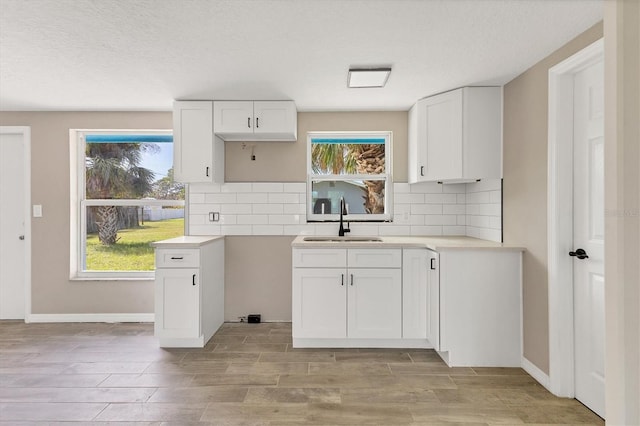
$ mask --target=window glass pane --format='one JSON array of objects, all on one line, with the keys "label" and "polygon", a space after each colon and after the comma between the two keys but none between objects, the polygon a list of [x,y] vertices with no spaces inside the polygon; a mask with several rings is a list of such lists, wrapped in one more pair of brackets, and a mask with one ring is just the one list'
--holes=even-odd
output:
[{"label": "window glass pane", "polygon": [[314,138],[311,141],[311,165],[313,174],[345,174],[349,175],[358,174],[385,174],[385,138],[348,139]]},{"label": "window glass pane", "polygon": [[154,271],[154,249],[148,244],[152,242],[184,235],[184,207],[143,206],[86,206],[86,239],[84,247],[83,271]]},{"label": "window glass pane", "polygon": [[[86,199],[137,199],[146,198],[178,200],[184,200],[184,186],[174,181],[172,165],[173,157],[173,143],[170,135],[155,135],[155,142],[132,142],[128,140],[145,140],[143,135],[87,135],[85,155]],[[110,137],[111,142],[103,142]]]},{"label": "window glass pane", "polygon": [[314,214],[340,214],[340,198],[344,197],[347,207],[348,214],[385,214],[385,180],[312,180],[311,183],[312,191],[310,211]]}]

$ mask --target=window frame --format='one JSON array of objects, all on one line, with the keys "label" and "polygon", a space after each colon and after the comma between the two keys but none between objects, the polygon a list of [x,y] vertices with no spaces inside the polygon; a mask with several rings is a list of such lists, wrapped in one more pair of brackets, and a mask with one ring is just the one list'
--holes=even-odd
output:
[{"label": "window frame", "polygon": [[[385,214],[348,214],[344,220],[351,222],[391,222],[393,218],[393,194],[392,151],[393,135],[391,131],[312,131],[307,133],[307,177],[306,222],[339,222],[340,214],[315,214],[312,209],[313,189],[313,181],[328,181],[381,180],[385,181],[385,194],[384,198]],[[385,138],[385,172],[381,174],[330,174],[324,175],[314,174],[312,167],[312,141],[315,138],[355,139],[372,138]]]},{"label": "window frame", "polygon": [[147,271],[88,271],[83,269],[86,252],[86,213],[87,207],[104,205],[113,206],[180,206],[185,208],[185,230],[187,225],[188,215],[187,189],[185,192],[185,200],[153,200],[131,199],[86,199],[86,142],[85,138],[86,134],[97,135],[172,135],[174,131],[170,129],[162,130],[157,129],[147,130],[112,129],[106,130],[80,129],[71,129],[70,134],[71,197],[70,202],[71,206],[70,275],[70,280],[153,280],[155,276],[155,270]]}]

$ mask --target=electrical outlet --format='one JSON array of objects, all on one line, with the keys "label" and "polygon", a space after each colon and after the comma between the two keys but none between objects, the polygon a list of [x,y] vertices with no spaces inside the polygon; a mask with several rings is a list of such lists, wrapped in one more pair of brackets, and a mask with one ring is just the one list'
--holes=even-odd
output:
[{"label": "electrical outlet", "polygon": [[218,212],[209,212],[209,221],[212,222],[218,222],[220,219],[220,213]]},{"label": "electrical outlet", "polygon": [[248,317],[245,316],[239,316],[238,318],[240,323],[246,322],[246,318]]}]

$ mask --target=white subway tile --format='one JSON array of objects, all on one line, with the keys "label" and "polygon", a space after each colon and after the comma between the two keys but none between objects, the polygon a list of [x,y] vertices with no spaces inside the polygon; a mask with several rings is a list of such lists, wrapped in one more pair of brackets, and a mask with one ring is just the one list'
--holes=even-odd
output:
[{"label": "white subway tile", "polygon": [[268,193],[237,193],[237,203],[247,203],[251,204],[258,203],[268,203]]},{"label": "white subway tile", "polygon": [[411,226],[405,225],[394,225],[384,224],[379,227],[378,231],[380,236],[407,236],[411,235]]},{"label": "white subway tile", "polygon": [[222,225],[233,225],[237,223],[237,216],[233,214],[221,214],[219,219],[219,223]]},{"label": "white subway tile", "polygon": [[248,225],[221,225],[221,231],[223,235],[252,235],[252,226]]},{"label": "white subway tile", "polygon": [[493,216],[500,216],[501,214],[501,208],[500,204],[479,204],[478,207],[478,215]]},{"label": "white subway tile", "polygon": [[397,225],[424,225],[424,215],[420,214],[410,214],[406,215],[406,216],[402,213],[395,212],[393,216],[393,223]]},{"label": "white subway tile", "polygon": [[190,214],[189,217],[189,225],[203,225],[206,223],[205,218],[206,220],[206,215],[198,214]]},{"label": "white subway tile", "polygon": [[221,214],[252,214],[252,204],[222,204],[220,210]]},{"label": "white subway tile", "polygon": [[222,235],[221,232],[220,225],[216,223],[217,224],[194,225],[189,226],[189,235]]},{"label": "white subway tile", "polygon": [[502,222],[501,217],[491,216],[489,216],[490,222],[489,227],[493,229],[501,229],[502,227]]},{"label": "white subway tile", "polygon": [[297,182],[293,183],[284,183],[283,186],[283,192],[304,193],[306,193],[306,183],[304,182]]},{"label": "white subway tile", "polygon": [[456,196],[456,200],[457,204],[466,204],[466,194],[457,194]]},{"label": "white subway tile", "polygon": [[193,183],[189,185],[189,193],[201,193],[205,194],[212,193],[216,193],[220,192],[220,184],[216,183],[210,183],[206,184],[200,183]]},{"label": "white subway tile", "polygon": [[467,204],[488,204],[490,201],[490,193],[488,192],[477,192],[473,193],[468,193],[466,196]]},{"label": "white subway tile", "polygon": [[442,226],[411,226],[411,236],[438,236],[442,235]]},{"label": "white subway tile", "polygon": [[283,231],[284,235],[315,235],[316,231],[315,229],[315,225],[311,224],[301,224],[299,225],[283,225]]},{"label": "white subway tile", "polygon": [[253,225],[253,235],[284,235],[284,230],[283,225]]},{"label": "white subway tile", "polygon": [[457,216],[453,215],[424,215],[424,225],[455,225],[457,222]]},{"label": "white subway tile", "polygon": [[398,193],[400,194],[395,194],[394,198],[394,202],[398,204],[411,204],[424,203],[424,194],[420,193]]},{"label": "white subway tile", "polygon": [[306,206],[307,201],[307,197],[306,193],[300,193],[299,196],[299,203],[305,204]]},{"label": "white subway tile", "polygon": [[314,224],[315,226],[316,235],[327,236],[334,235],[338,235],[339,224],[331,222],[320,222]]},{"label": "white subway tile", "polygon": [[442,213],[445,214],[453,214],[457,215],[466,213],[466,206],[463,204],[444,204],[442,207]]},{"label": "white subway tile", "polygon": [[287,214],[289,215],[282,214],[284,215],[269,215],[269,224],[274,225],[281,225],[288,224],[286,225],[295,224],[300,224],[301,215],[295,215]]},{"label": "white subway tile", "polygon": [[480,208],[479,210],[480,205],[476,204],[467,204],[466,207],[466,212],[467,216],[472,215],[479,215]]},{"label": "white subway tile", "polygon": [[252,214],[283,214],[283,204],[252,204]]},{"label": "white subway tile", "polygon": [[444,184],[446,185],[442,185],[442,192],[445,193],[467,193],[466,184]]},{"label": "white subway tile", "polygon": [[421,215],[428,214],[442,214],[443,210],[443,204],[412,204],[410,208],[411,214]]},{"label": "white subway tile", "polygon": [[443,194],[425,194],[425,203],[430,204],[457,204],[457,194],[447,194],[441,193]]},{"label": "white subway tile", "polygon": [[225,183],[221,185],[221,192],[226,193],[238,193],[242,192],[246,193],[248,192],[252,192],[252,183]]},{"label": "white subway tile", "polygon": [[466,225],[466,220],[467,216],[465,215],[457,215],[457,225]]},{"label": "white subway tile", "polygon": [[201,204],[205,203],[205,197],[204,193],[193,193],[189,192],[189,197],[188,195],[189,200],[189,204]]},{"label": "white subway tile", "polygon": [[420,183],[410,184],[410,191],[413,193],[424,193],[433,194],[442,193],[443,190],[442,185],[435,182],[424,182]]},{"label": "white subway tile", "polygon": [[296,204],[300,202],[300,198],[299,194],[293,193],[269,193],[269,198],[268,196],[269,203],[296,203]]},{"label": "white subway tile", "polygon": [[490,191],[490,203],[501,203],[502,201],[502,191],[498,190],[499,191]]},{"label": "white subway tile", "polygon": [[283,192],[283,183],[267,182],[254,182],[252,187],[254,192],[268,192],[279,193]]},{"label": "white subway tile", "polygon": [[217,204],[194,204],[189,206],[189,214],[201,214],[208,215],[209,212],[219,212],[221,206]]},{"label": "white subway tile", "polygon": [[291,214],[306,215],[306,209],[304,204],[284,204],[283,207],[283,213],[286,214]]},{"label": "white subway tile", "polygon": [[253,225],[268,224],[268,215],[246,215],[237,215],[237,223],[245,225]]},{"label": "white subway tile", "polygon": [[[381,225],[377,225],[362,223],[351,223],[350,226],[351,231],[350,235],[363,236],[375,236],[379,235],[379,229]],[[337,229],[336,234],[337,236]]]},{"label": "white subway tile", "polygon": [[225,204],[236,203],[237,198],[235,193],[215,193],[211,194],[205,194],[205,202],[208,203]]},{"label": "white subway tile", "polygon": [[501,242],[501,230],[495,230],[483,228],[479,228],[467,226],[466,229],[466,235],[472,237],[492,241],[497,242]]},{"label": "white subway tile", "polygon": [[468,215],[466,225],[468,226],[482,228],[489,228],[490,226],[490,217],[488,216],[478,216]]},{"label": "white subway tile", "polygon": [[395,194],[402,193],[409,193],[410,191],[410,184],[406,183],[394,183],[393,186],[394,192]]},{"label": "white subway tile", "polygon": [[462,235],[466,235],[466,227],[464,226],[443,226],[443,235],[454,235],[458,236]]}]

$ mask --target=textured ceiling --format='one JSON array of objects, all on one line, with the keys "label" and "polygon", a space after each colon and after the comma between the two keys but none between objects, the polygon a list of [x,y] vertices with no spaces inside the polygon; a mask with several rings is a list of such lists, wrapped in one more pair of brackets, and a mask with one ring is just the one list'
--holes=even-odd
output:
[{"label": "textured ceiling", "polygon": [[[174,99],[293,99],[300,110],[406,110],[419,98],[464,85],[503,84],[602,19],[602,0],[108,0],[0,0],[0,110],[169,110]],[[385,89],[349,89],[345,86],[349,66],[391,66],[393,70]]]}]

